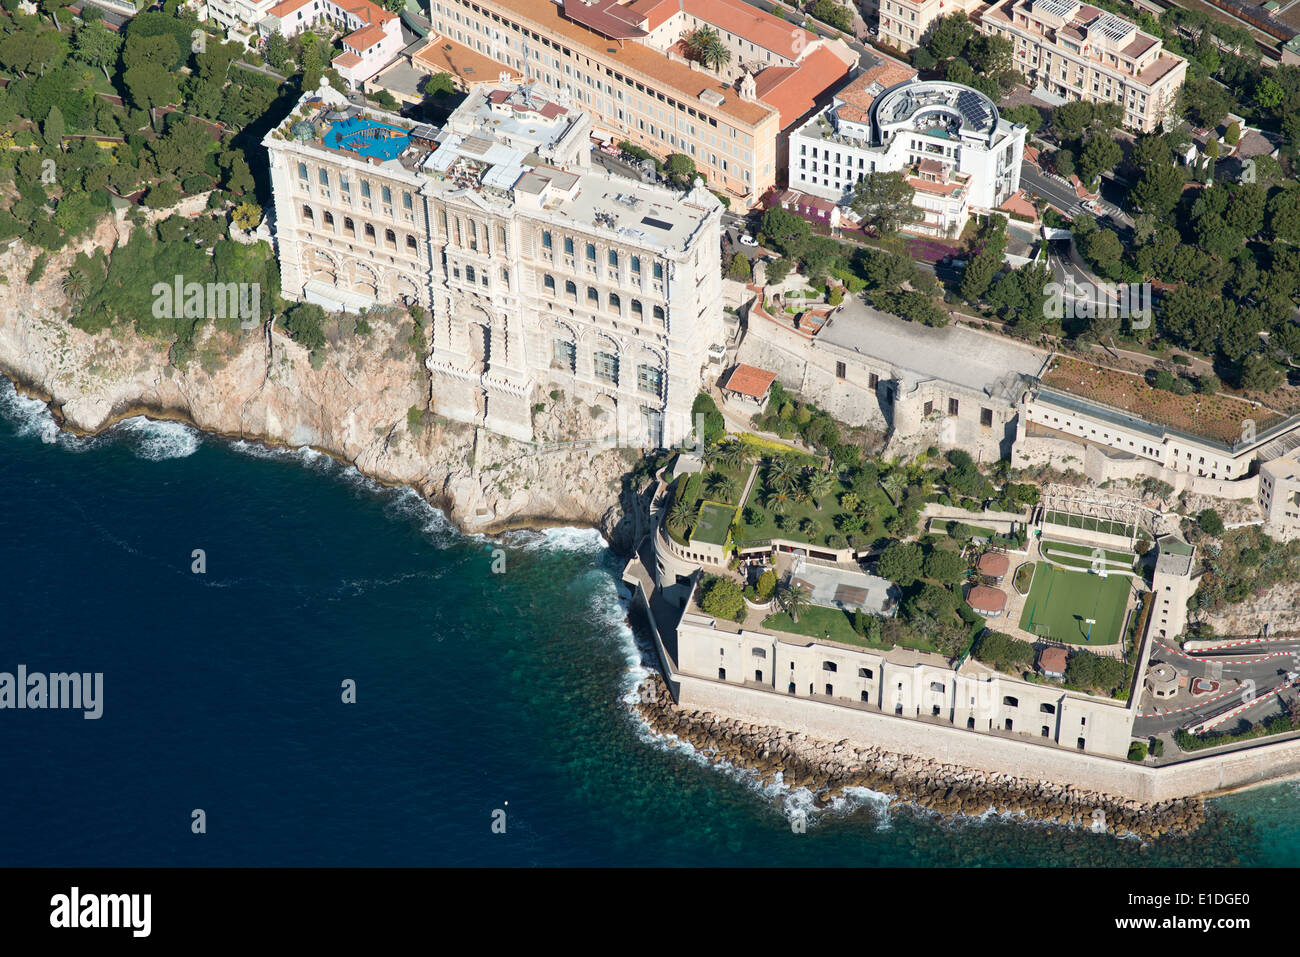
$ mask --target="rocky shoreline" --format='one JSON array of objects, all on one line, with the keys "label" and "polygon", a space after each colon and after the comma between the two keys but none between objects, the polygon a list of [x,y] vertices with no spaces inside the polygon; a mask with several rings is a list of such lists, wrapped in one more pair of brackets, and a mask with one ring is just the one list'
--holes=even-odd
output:
[{"label": "rocky shoreline", "polygon": [[[170,363],[168,344],[141,336],[124,324],[92,335],[74,327],[67,318],[73,308],[60,282],[78,249],[70,247],[51,257],[44,275],[32,285],[22,281],[36,252],[19,242],[0,252],[0,321],[0,370],[22,392],[46,401],[60,427],[77,436],[94,436],[135,415],[183,422],[211,435],[259,442],[272,447],[313,448],[385,485],[410,486],[464,532],[495,534],[511,529],[574,526],[596,528],[616,550],[629,550],[637,528],[633,501],[623,484],[636,459],[623,449],[564,449],[537,455],[532,446],[440,417],[422,352],[411,347],[412,323],[401,310],[377,310],[368,315],[369,331],[357,333],[351,320],[333,323],[327,331],[329,346],[314,356],[281,332],[258,329],[229,335],[206,325],[195,343],[195,356],[178,368]],[[603,434],[594,410],[554,393],[534,406],[534,430],[539,440],[559,443]],[[79,248],[107,247],[124,240],[130,225],[106,220]]]},{"label": "rocky shoreline", "polygon": [[687,742],[709,760],[752,770],[764,784],[771,784],[779,773],[785,786],[810,789],[817,806],[825,808],[849,788],[866,788],[891,795],[908,804],[948,816],[975,816],[991,810],[1000,813],[1016,813],[1044,823],[1100,830],[1101,821],[1108,833],[1147,840],[1170,835],[1186,836],[1201,829],[1207,818],[1202,800],[1182,799],[1153,804],[1065,785],[976,770],[872,747],[855,747],[847,739],[835,742],[677,706],[660,674],[653,673],[640,685],[636,710],[655,732]]}]

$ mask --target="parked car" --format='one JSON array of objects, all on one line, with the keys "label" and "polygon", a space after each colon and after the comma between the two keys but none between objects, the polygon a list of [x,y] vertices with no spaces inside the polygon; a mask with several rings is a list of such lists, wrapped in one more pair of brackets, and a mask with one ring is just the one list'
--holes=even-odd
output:
[{"label": "parked car", "polygon": [[751,247],[757,247],[759,242],[748,234],[741,234],[739,238],[740,244]]}]

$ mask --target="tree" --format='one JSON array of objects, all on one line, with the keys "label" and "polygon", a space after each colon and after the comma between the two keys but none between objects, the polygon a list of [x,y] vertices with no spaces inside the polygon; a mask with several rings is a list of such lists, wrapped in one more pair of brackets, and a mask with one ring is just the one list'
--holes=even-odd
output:
[{"label": "tree", "polygon": [[1075,159],[1071,150],[1063,148],[1057,151],[1052,158],[1052,164],[1053,168],[1057,174],[1067,179],[1074,175],[1075,169]]},{"label": "tree", "polygon": [[913,203],[915,191],[908,181],[904,171],[869,173],[854,184],[850,203],[851,208],[863,218],[864,224],[878,234],[885,235],[894,233],[903,226],[918,221],[923,213]]},{"label": "tree", "polygon": [[1144,166],[1141,176],[1131,191],[1130,200],[1137,209],[1161,219],[1168,217],[1177,204],[1186,181],[1186,171],[1184,167],[1176,166],[1171,163]]},{"label": "tree", "polygon": [[903,587],[909,586],[921,577],[924,561],[921,547],[917,544],[894,541],[890,543],[882,552],[877,562],[877,571],[880,576]]},{"label": "tree", "polygon": [[707,26],[701,26],[684,37],[688,55],[712,70],[718,71],[731,60],[731,52],[714,28]]},{"label": "tree", "polygon": [[73,47],[76,56],[83,61],[102,70],[107,78],[111,79],[108,66],[116,62],[122,45],[121,37],[109,29],[101,22],[97,21],[80,27],[74,36]]},{"label": "tree", "polygon": [[810,603],[808,593],[803,587],[787,583],[777,593],[778,601],[781,607],[790,617],[792,622],[797,625],[800,613],[808,608]]},{"label": "tree", "polygon": [[1261,353],[1253,353],[1244,358],[1238,369],[1238,384],[1240,388],[1254,391],[1269,392],[1278,388],[1282,382],[1282,373],[1273,362]]},{"label": "tree", "polygon": [[773,207],[764,213],[761,224],[761,231],[772,245],[784,256],[798,258],[811,234],[811,228],[805,219],[779,207]]},{"label": "tree", "polygon": [[930,578],[945,584],[955,584],[961,582],[965,577],[969,567],[965,559],[956,551],[936,548],[927,555],[924,561],[923,569],[925,577]]},{"label": "tree", "polygon": [[736,484],[733,478],[721,472],[715,472],[710,475],[708,483],[711,494],[723,501],[729,501],[736,493]]},{"label": "tree", "polygon": [[770,285],[777,285],[785,280],[792,268],[793,262],[787,257],[767,261],[765,268],[765,282]]},{"label": "tree", "polygon": [[1237,120],[1233,120],[1228,125],[1225,131],[1224,138],[1225,143],[1230,146],[1235,146],[1240,142],[1241,136],[1241,127]]},{"label": "tree", "polygon": [[816,18],[842,31],[849,31],[852,27],[852,15],[849,10],[834,0],[817,0],[809,8],[809,12]]},{"label": "tree", "polygon": [[668,516],[668,521],[671,526],[684,530],[691,522],[696,514],[693,503],[687,501],[683,498],[677,498],[670,510]]},{"label": "tree", "polygon": [[290,57],[290,49],[287,41],[281,32],[277,28],[268,39],[265,51],[265,58],[267,63],[273,70],[281,72],[285,71],[288,65]]},{"label": "tree", "polygon": [[666,175],[670,182],[682,189],[690,189],[697,172],[695,162],[689,155],[678,153],[673,153],[666,158],[664,166]]},{"label": "tree", "polygon": [[1106,228],[1098,230],[1087,237],[1084,243],[1084,252],[1088,259],[1100,270],[1104,272],[1119,262],[1123,249],[1122,245],[1115,231]]},{"label": "tree", "polygon": [[896,470],[891,472],[882,479],[880,483],[883,488],[890,496],[895,507],[899,505],[898,496],[907,484],[907,479],[905,474]]},{"label": "tree", "polygon": [[976,29],[970,22],[964,12],[958,12],[938,18],[933,25],[930,39],[926,47],[932,56],[940,61],[961,55],[972,38],[976,36]]},{"label": "tree", "polygon": [[703,584],[703,595],[700,605],[705,612],[716,617],[737,621],[743,621],[745,614],[744,594],[741,585],[734,580],[715,576],[705,580]]},{"label": "tree", "polygon": [[835,483],[834,479],[829,471],[822,469],[813,472],[808,476],[806,487],[809,494],[813,499],[816,508],[819,512],[822,508],[821,499],[830,492]]},{"label": "tree", "polygon": [[1224,524],[1217,510],[1210,508],[1205,508],[1197,515],[1197,522],[1199,526],[1206,534],[1217,537],[1222,535],[1224,531]]},{"label": "tree", "polygon": [[1094,183],[1101,173],[1112,170],[1123,157],[1122,148],[1109,136],[1093,135],[1086,141],[1078,163],[1078,172],[1083,183]]},{"label": "tree", "polygon": [[1037,133],[1043,124],[1043,118],[1038,108],[1028,104],[1021,104],[1002,113],[1002,116],[1010,122],[1026,126],[1030,135]]},{"label": "tree", "polygon": [[696,428],[696,437],[706,448],[715,444],[725,433],[725,421],[712,398],[707,393],[699,393],[693,403],[692,408],[692,422]]},{"label": "tree", "polygon": [[738,251],[734,255],[728,270],[728,277],[733,280],[741,282],[748,282],[752,277],[751,266],[748,258],[742,253]]},{"label": "tree", "polygon": [[1052,131],[1060,141],[1071,141],[1080,137],[1093,121],[1094,117],[1093,105],[1087,101],[1078,100],[1065,103],[1055,109],[1052,114]]}]

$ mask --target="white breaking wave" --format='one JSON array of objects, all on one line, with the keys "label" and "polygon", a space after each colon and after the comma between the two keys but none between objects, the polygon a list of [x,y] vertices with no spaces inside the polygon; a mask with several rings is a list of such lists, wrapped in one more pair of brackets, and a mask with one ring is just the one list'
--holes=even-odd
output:
[{"label": "white breaking wave", "polygon": [[188,457],[197,451],[202,441],[199,431],[184,423],[172,421],[157,421],[138,416],[123,420],[117,429],[133,438],[132,451],[140,458],[151,461],[161,461]]},{"label": "white breaking wave", "polygon": [[228,443],[236,451],[254,458],[267,459],[293,459],[305,466],[318,468],[332,465],[333,461],[329,456],[307,446],[293,447],[268,446],[255,441],[240,439]]},{"label": "white breaking wave", "polygon": [[9,379],[0,376],[0,416],[14,424],[16,434],[21,437],[34,437],[46,444],[53,444],[70,451],[83,451],[92,447],[98,440],[90,439],[80,440],[60,428],[47,404],[42,400],[20,394]]}]

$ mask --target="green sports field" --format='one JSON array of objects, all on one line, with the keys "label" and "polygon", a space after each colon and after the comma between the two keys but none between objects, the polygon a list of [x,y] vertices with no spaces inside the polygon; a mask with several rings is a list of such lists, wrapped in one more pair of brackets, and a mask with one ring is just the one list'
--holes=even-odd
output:
[{"label": "green sports field", "polygon": [[[1120,640],[1124,613],[1131,582],[1126,575],[1110,574],[1105,578],[1087,571],[1068,571],[1040,561],[1036,566],[1030,590],[1019,623],[1020,628],[1028,633],[1066,643],[1095,646],[1114,644]],[[1092,640],[1088,641],[1088,618],[1097,619],[1091,630]]]}]

